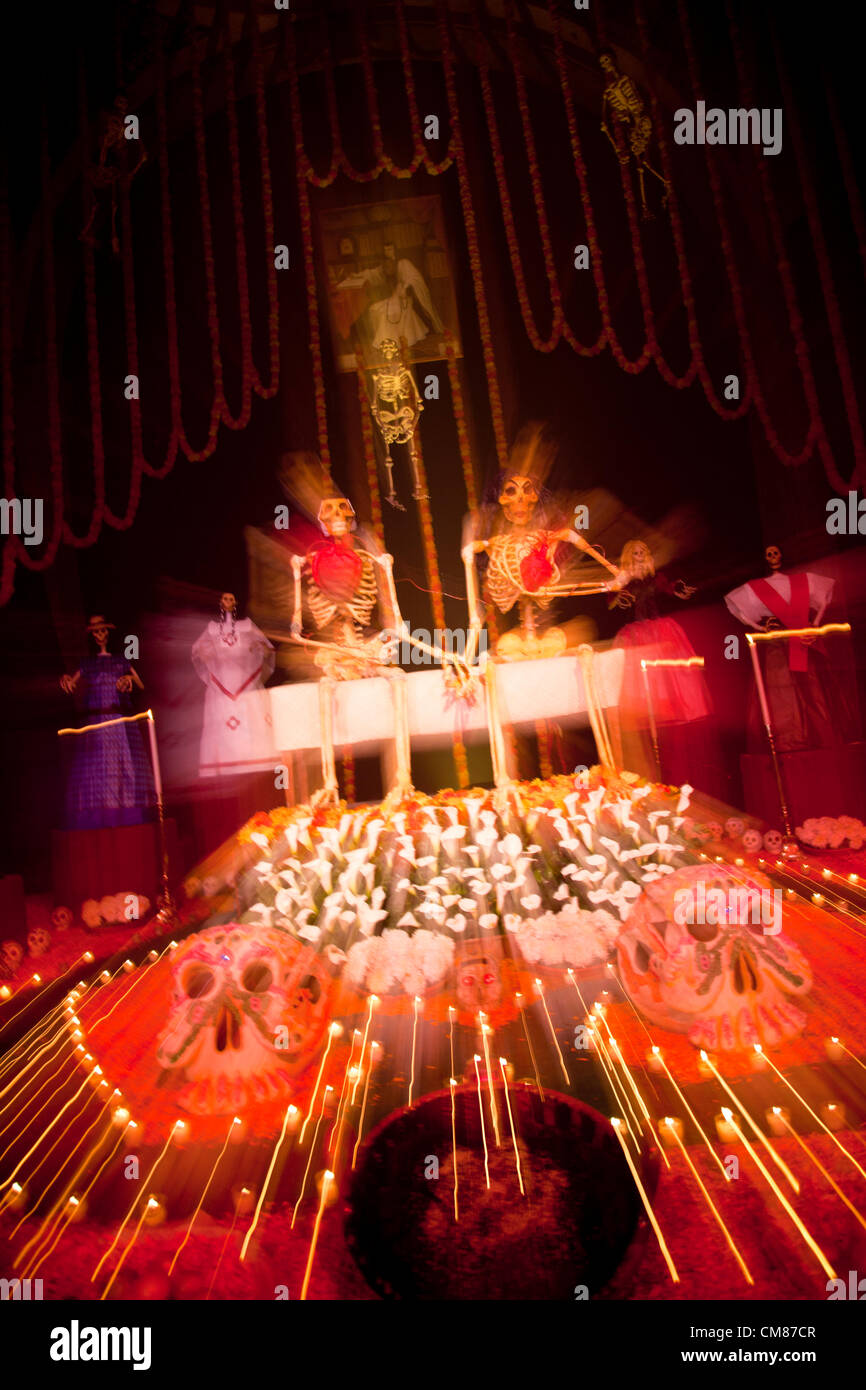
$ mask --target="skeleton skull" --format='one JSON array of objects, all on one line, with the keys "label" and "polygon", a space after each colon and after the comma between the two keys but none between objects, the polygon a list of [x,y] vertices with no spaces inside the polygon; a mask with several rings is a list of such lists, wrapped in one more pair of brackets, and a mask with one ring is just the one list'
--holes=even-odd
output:
[{"label": "skeleton skull", "polygon": [[502,999],[503,985],[501,969],[502,962],[492,944],[476,940],[465,943],[456,964],[456,999],[458,1008],[475,1018],[480,1010],[488,1014],[496,1009]]},{"label": "skeleton skull", "polygon": [[751,827],[744,832],[742,839],[742,843],[744,848],[750,853],[757,853],[762,846],[762,835],[755,827]]},{"label": "skeleton skull", "polygon": [[355,521],[355,511],[350,501],[346,498],[338,496],[324,498],[320,505],[317,518],[323,532],[333,537],[341,536],[354,529]]},{"label": "skeleton skull", "polygon": [[24,953],[22,945],[14,940],[6,940],[0,948],[0,962],[6,975],[11,976],[15,974],[20,966]]},{"label": "skeleton skull", "polygon": [[773,1044],[801,1033],[806,1017],[785,996],[805,994],[811,986],[810,967],[796,946],[782,935],[767,932],[767,907],[772,907],[771,924],[777,925],[776,908],[769,879],[750,871],[747,879],[720,866],[687,866],[644,890],[616,944],[621,978],[633,1002],[649,1020],[672,1031],[686,1033],[693,1045],[711,1050],[747,1049],[756,1043]]},{"label": "skeleton skull", "polygon": [[512,525],[525,526],[529,523],[539,499],[538,487],[531,477],[515,474],[506,479],[498,499],[507,519]]},{"label": "skeleton skull", "polygon": [[780,549],[776,545],[771,545],[765,549],[765,557],[770,568],[774,571],[778,570],[781,566],[782,557]]},{"label": "skeleton skull", "polygon": [[782,835],[779,830],[770,830],[763,835],[763,846],[771,855],[776,856],[781,853],[783,841]]},{"label": "skeleton skull", "polygon": [[62,906],[58,906],[53,911],[51,915],[51,921],[52,925],[56,930],[61,931],[68,930],[73,924],[74,919],[72,911],[68,907]]},{"label": "skeleton skull", "polygon": [[27,941],[29,954],[34,957],[44,956],[51,948],[51,934],[46,928],[34,928],[28,934]]},{"label": "skeleton skull", "polygon": [[294,1076],[308,1064],[323,1039],[328,1011],[331,977],[318,955],[283,932],[259,926],[232,924],[189,937],[176,951],[172,963],[174,988],[168,1021],[158,1041],[157,1059],[164,1068],[183,1068],[186,1078],[194,1084],[181,1096],[181,1104],[195,1112],[221,1113],[280,1098],[292,1093]]},{"label": "skeleton skull", "polygon": [[385,361],[391,361],[399,356],[399,347],[397,341],[391,338],[385,338],[380,345],[380,351]]},{"label": "skeleton skull", "polygon": [[728,836],[733,839],[739,839],[742,835],[745,829],[745,823],[743,819],[738,817],[730,817],[725,822],[725,831]]},{"label": "skeleton skull", "polygon": [[720,822],[712,821],[706,824],[707,831],[711,839],[715,841],[721,839],[723,834],[723,827]]}]

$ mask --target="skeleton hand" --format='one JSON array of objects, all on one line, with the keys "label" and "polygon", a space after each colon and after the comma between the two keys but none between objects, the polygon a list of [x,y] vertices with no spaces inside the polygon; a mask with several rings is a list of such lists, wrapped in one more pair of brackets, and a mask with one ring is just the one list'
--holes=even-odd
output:
[{"label": "skeleton hand", "polygon": [[133,683],[132,676],[128,674],[120,676],[117,680],[116,685],[117,690],[122,693],[129,693],[132,689]]},{"label": "skeleton hand", "polygon": [[696,591],[696,587],[687,585],[681,580],[677,580],[673,586],[673,592],[681,599],[685,600],[691,597]]},{"label": "skeleton hand", "polygon": [[300,622],[292,621],[290,628],[290,633],[293,638],[298,639],[302,636],[302,627]]},{"label": "skeleton hand", "polygon": [[70,694],[74,693],[79,679],[78,672],[74,675],[70,675],[64,674],[61,678],[60,682],[61,688],[65,693]]}]

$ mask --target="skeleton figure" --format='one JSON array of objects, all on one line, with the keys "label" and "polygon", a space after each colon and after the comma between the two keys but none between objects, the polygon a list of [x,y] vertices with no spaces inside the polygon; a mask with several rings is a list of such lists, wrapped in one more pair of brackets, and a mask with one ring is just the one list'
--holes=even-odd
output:
[{"label": "skeleton figure", "polygon": [[467,645],[467,661],[472,664],[485,618],[484,607],[479,598],[476,556],[487,555],[486,585],[490,598],[500,612],[507,613],[519,602],[521,624],[498,639],[493,661],[487,660],[484,679],[495,781],[499,788],[507,786],[504,746],[496,692],[495,662],[562,655],[568,643],[563,629],[552,626],[539,633],[537,619],[555,597],[603,592],[613,587],[614,580],[606,581],[590,570],[576,569],[564,576],[555,556],[562,542],[593,558],[617,579],[620,572],[575,531],[552,521],[542,504],[540,483],[525,463],[503,473],[498,493],[498,511],[486,507],[468,518],[462,547],[470,622],[470,639]]},{"label": "skeleton figure", "polygon": [[652,122],[646,111],[643,99],[631,78],[619,72],[615,64],[614,56],[608,49],[600,54],[599,61],[606,80],[603,96],[602,129],[616,152],[621,164],[627,164],[632,157],[637,169],[643,218],[650,221],[652,216],[647,206],[644,176],[648,172],[661,183],[664,189],[663,204],[667,203],[668,183],[649,163],[647,153],[652,135]]},{"label": "skeleton figure", "polygon": [[128,104],[125,97],[119,96],[115,99],[113,111],[104,119],[104,133],[101,144],[98,163],[90,169],[88,176],[92,187],[91,210],[87,221],[78,238],[91,246],[96,245],[93,229],[97,216],[104,206],[107,194],[110,200],[111,216],[111,246],[115,255],[119,255],[120,248],[117,230],[118,186],[121,179],[126,178],[130,183],[141,166],[148,158],[143,148],[136,164],[130,170],[127,166],[127,142],[125,125]]},{"label": "skeleton figure", "polygon": [[380,344],[385,365],[371,373],[370,410],[385,443],[385,465],[389,484],[388,502],[397,509],[405,510],[397,499],[394,489],[391,444],[408,445],[414,488],[413,497],[419,499],[428,496],[422,489],[419,477],[415,433],[423,406],[412,372],[400,361],[398,344],[394,338],[387,338]]},{"label": "skeleton figure", "polygon": [[164,1069],[182,1069],[189,1084],[179,1103],[194,1113],[231,1113],[252,1104],[284,1099],[294,1093],[296,1077],[318,1053],[326,1031],[332,980],[318,954],[278,929],[251,925],[231,924],[193,935],[177,947],[172,958],[173,990],[169,1015],[157,1045],[157,1060]]},{"label": "skeleton figure", "polygon": [[806,994],[812,985],[810,967],[798,948],[780,932],[779,910],[768,878],[752,871],[735,873],[720,866],[693,865],[676,871],[664,880],[647,888],[636,904],[616,945],[621,980],[634,1004],[653,1024],[685,1034],[694,1045],[710,1051],[748,1049],[759,1043],[772,1045],[803,1032],[805,1016],[789,999]]}]

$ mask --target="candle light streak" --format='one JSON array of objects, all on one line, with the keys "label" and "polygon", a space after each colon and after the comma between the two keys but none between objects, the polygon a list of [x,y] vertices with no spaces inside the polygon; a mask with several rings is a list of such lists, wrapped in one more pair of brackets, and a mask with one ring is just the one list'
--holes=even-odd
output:
[{"label": "candle light streak", "polygon": [[[356,1167],[357,1156],[362,1139],[370,1083],[374,1062],[374,1049],[381,1050],[380,1044],[374,1041],[370,1045],[369,1055],[362,1102],[357,1139],[353,1150],[352,1169]],[[363,1066],[363,1053],[361,1061]]]},{"label": "candle light streak", "polygon": [[[75,1074],[79,1058],[73,1055],[57,1063],[55,1073],[49,1075],[33,1095],[24,1100],[23,1089],[21,1095],[12,1099],[20,1101],[19,1110],[15,1112],[9,1121],[0,1131],[1,1137],[20,1120],[22,1109],[28,1116],[12,1140],[0,1154],[0,1162],[17,1142],[52,1103],[61,1088],[67,1084]],[[34,1112],[30,1114],[31,1108],[39,1096],[50,1087],[46,1101]],[[60,1074],[71,1061],[72,1065],[67,1074],[61,1078]],[[28,1084],[36,1080],[35,1075]]]},{"label": "candle light streak", "polygon": [[525,1196],[525,1191],[523,1182],[519,1150],[510,1100],[506,1067],[507,1063],[506,1058],[499,1058],[499,1064],[503,1080],[505,1100],[515,1157],[518,1180],[521,1194]]},{"label": "candle light streak", "polygon": [[319,1130],[324,1113],[328,1093],[334,1089],[329,1085],[325,1085],[322,1096],[321,1110],[314,1131],[300,1192],[294,1209],[290,1226],[293,1230],[298,1211],[303,1200],[318,1136]]},{"label": "candle light streak", "polygon": [[413,1101],[413,1092],[414,1088],[417,1030],[418,1018],[422,1003],[421,997],[416,995],[414,999],[413,1014],[412,1044],[411,1051],[410,1074],[408,1097],[408,1106],[412,1109]]},{"label": "candle light streak", "polygon": [[[721,1076],[717,1069],[703,1050],[701,1056],[730,1099],[734,1102],[755,1136],[768,1153],[773,1161],[788,1181],[795,1193],[799,1194],[800,1190],[799,1182],[745,1107]],[[725,1108],[722,1106],[722,1114],[727,1118]]]},{"label": "candle light streak", "polygon": [[684,1094],[670,1071],[658,1046],[654,1044],[652,1050],[658,1059],[667,1077],[701,1137],[711,1156],[719,1168],[726,1182],[731,1181],[730,1175],[689,1104]]},{"label": "candle light streak", "polygon": [[[358,1075],[360,1068],[352,1066],[356,1042],[360,1035],[359,1030],[355,1029],[352,1034],[352,1039],[349,1056],[347,1061],[340,1093],[335,1121],[328,1138],[327,1153],[331,1153],[333,1149],[335,1134],[337,1135],[337,1142],[336,1155],[339,1150],[344,1114],[348,1107],[344,1105],[347,1088],[350,1078],[354,1081]],[[337,1163],[335,1156],[334,1163],[334,1169],[336,1172]]]},{"label": "candle light streak", "polygon": [[[368,999],[368,1010],[361,1047],[361,1063],[363,1066],[363,1058],[367,1047],[367,1043],[374,1010],[379,1001],[375,994],[371,994]],[[359,1070],[359,1075],[352,1092],[351,1100],[350,1104],[354,1105],[356,1100],[357,1091],[361,1073]]]},{"label": "candle light streak", "polygon": [[637,1151],[640,1151],[640,1140],[630,1124],[626,1110],[631,1113],[638,1131],[642,1129],[640,1122],[631,1105],[624,1087],[617,1076],[603,1039],[595,1023],[588,1023],[588,1028],[596,1044],[596,1054],[611,1088],[614,1099],[619,1106],[625,1125]]},{"label": "candle light streak", "polygon": [[522,993],[516,993],[514,997],[519,1009],[524,1032],[532,1064],[540,1100],[544,1103],[545,1097],[541,1083],[537,1062],[528,1027],[526,1017],[524,997]]},{"label": "candle light streak", "polygon": [[313,1230],[308,1258],[303,1282],[300,1294],[300,1301],[306,1300],[320,1227],[328,1192],[331,1184],[334,1180],[334,1174],[330,1171],[324,1172],[319,1206]]},{"label": "candle light streak", "polygon": [[[812,1117],[829,1136],[833,1142],[852,1164],[866,1180],[866,1172],[849,1151],[841,1142],[832,1131],[808,1104],[805,1099],[788,1080],[765,1053],[768,1063],[774,1071]],[[755,1044],[756,1050],[760,1048],[761,1044]]]},{"label": "candle light streak", "polygon": [[342,1026],[337,1023],[330,1023],[328,1030],[328,1041],[321,1060],[306,1118],[302,1126],[299,1138],[299,1146],[303,1145],[308,1124],[312,1116],[324,1070],[333,1040],[342,1033]]},{"label": "candle light streak", "polygon": [[550,1029],[554,1045],[556,1049],[562,1071],[567,1085],[571,1087],[571,1082],[559,1044],[548,1008],[544,991],[543,985],[540,979],[536,978],[535,982]]},{"label": "candle light streak", "polygon": [[[52,1206],[43,1218],[37,1231],[19,1252],[17,1259],[23,1258],[33,1244],[39,1241],[46,1226],[74,1189],[80,1177],[86,1170],[91,1160],[113,1128],[110,1116],[105,1131],[91,1147],[84,1159],[79,1165],[61,1196]],[[58,1179],[77,1151],[100,1122],[101,1117],[107,1106],[114,1101],[110,1095],[101,1108],[100,1112],[79,1140],[52,1178],[52,1183]],[[46,1188],[34,1205],[26,1214],[27,1218],[35,1211],[48,1189]],[[21,1222],[10,1233],[10,1240],[14,1237]]]},{"label": "candle light streak", "polygon": [[453,1006],[449,1006],[448,1012],[449,1024],[450,1058],[450,1075],[453,1079],[456,1071],[455,1063],[454,1040],[454,1025],[456,1017],[456,1010]]},{"label": "candle light streak", "polygon": [[[91,1276],[90,1282],[94,1283],[103,1266],[116,1247],[125,1228],[131,1217],[139,1198],[138,1193],[133,1200],[111,1244],[99,1260]],[[174,1126],[172,1126],[164,1145],[147,1175],[142,1186],[147,1187],[150,1183],[154,1173],[162,1161],[172,1142]]]},{"label": "candle light streak", "polygon": [[480,1073],[478,1064],[481,1059],[476,1053],[473,1060],[476,1077],[478,1102],[484,1158],[486,1185],[490,1189],[489,1166],[488,1149],[486,1135],[481,1087]]},{"label": "candle light streak", "polygon": [[660,1249],[669,1271],[673,1283],[680,1283],[679,1276],[671,1254],[669,1250],[647,1194],[621,1131],[622,1121],[617,1117],[611,1117],[610,1123],[619,1142],[637,1188]]},{"label": "candle light streak", "polygon": [[646,1120],[649,1131],[667,1167],[670,1168],[670,1162],[655,1128],[653,1120],[636,1083],[626,1062],[616,1039],[610,1034],[609,1039],[610,1045],[614,1049]]},{"label": "candle light streak", "polygon": [[773,1107],[773,1113],[780,1117],[780,1122],[786,1131],[791,1134],[805,1154],[826,1180],[861,1226],[866,1230],[866,1219],[848,1198],[809,1146],[795,1130],[779,1107]]},{"label": "candle light streak", "polygon": [[[0,1184],[0,1193],[17,1177],[20,1170],[51,1131],[59,1122],[65,1112],[75,1103],[82,1091],[87,1087],[89,1080],[89,1074],[84,1079],[76,1092],[61,1108],[45,1128],[35,1142],[18,1163],[10,1176],[4,1183]],[[25,1131],[29,1127],[30,1121],[25,1127]]]},{"label": "candle light streak", "polygon": [[151,1194],[145,1201],[138,1221],[131,1237],[105,1287],[98,1301],[105,1301],[127,1257],[137,1240],[144,1222],[148,1215],[159,1207],[159,1201]]},{"label": "candle light streak", "polygon": [[[33,1277],[44,1262],[57,1246],[74,1218],[74,1213],[68,1209],[68,1195],[65,1206],[58,1208],[57,1219],[53,1229],[54,1234],[52,1240],[52,1230],[46,1233],[45,1240],[49,1242],[40,1255],[38,1250],[34,1251],[34,1257],[38,1255],[37,1261],[28,1268],[23,1277]],[[112,1160],[125,1137],[125,1129],[120,1131],[114,1145],[99,1166],[81,1195],[80,1201],[84,1201],[99,1179],[105,1169]],[[50,1218],[51,1213],[40,1228],[40,1232]]]},{"label": "candle light streak", "polygon": [[487,1022],[487,1015],[479,1010],[478,1017],[488,1085],[488,1099],[496,1147],[501,1147],[501,1138],[499,1124],[498,1109],[495,1096],[488,1036],[491,1030]]},{"label": "candle light streak", "polygon": [[257,1202],[252,1221],[242,1244],[239,1256],[240,1263],[244,1261],[251,1240],[259,1221],[262,1208],[265,1202],[272,1175],[292,1117],[298,1117],[298,1108],[291,1103],[287,1108],[284,1116],[279,1137],[273,1151],[265,1179]]},{"label": "candle light streak", "polygon": [[744,1146],[797,1230],[816,1257],[829,1278],[835,1278],[835,1272],[821,1249],[785,1195],[736,1121],[731,1110],[722,1106],[722,1114]]},{"label": "candle light streak", "polygon": [[170,1278],[181,1254],[191,1236],[194,1225],[215,1176],[218,1167],[228,1147],[232,1134],[233,1128],[241,1123],[238,1117],[233,1117],[223,1145],[213,1165],[200,1197],[197,1202],[183,1237],[169,1265],[168,1274]]},{"label": "candle light streak", "polygon": [[455,1223],[459,1222],[458,1205],[458,1180],[457,1157],[456,1122],[455,1091],[457,1082],[453,1076],[449,1080],[449,1085],[451,1108],[452,1145],[453,1165],[453,1202]]},{"label": "candle light streak", "polygon": [[748,1284],[755,1285],[751,1273],[699,1174],[676,1128],[674,1120],[667,1116],[662,1122],[667,1132],[671,1134],[676,1144],[683,1156],[712,1214],[723,1234],[727,1244],[735,1258]]}]

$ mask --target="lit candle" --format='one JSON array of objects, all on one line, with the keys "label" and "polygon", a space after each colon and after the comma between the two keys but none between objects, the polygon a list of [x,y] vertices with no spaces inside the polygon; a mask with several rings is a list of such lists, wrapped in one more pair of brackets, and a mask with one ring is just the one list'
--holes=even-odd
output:
[{"label": "lit candle", "polygon": [[845,1108],[842,1103],[837,1102],[825,1104],[821,1110],[821,1117],[828,1129],[833,1130],[840,1130],[846,1127],[846,1117]]},{"label": "lit candle", "polygon": [[788,1109],[778,1106],[774,1106],[765,1111],[766,1122],[773,1135],[777,1137],[782,1137],[788,1132],[790,1124],[790,1113]]},{"label": "lit candle", "polygon": [[737,1142],[738,1137],[734,1129],[721,1112],[715,1116],[715,1126],[719,1139],[724,1143],[728,1143]]},{"label": "lit candle", "polygon": [[841,1062],[845,1054],[845,1050],[837,1037],[830,1037],[825,1044],[825,1048],[828,1058],[834,1062]]},{"label": "lit candle", "polygon": [[684,1135],[684,1128],[682,1120],[678,1117],[667,1116],[659,1124],[659,1134],[666,1147],[673,1147],[682,1142]]}]

